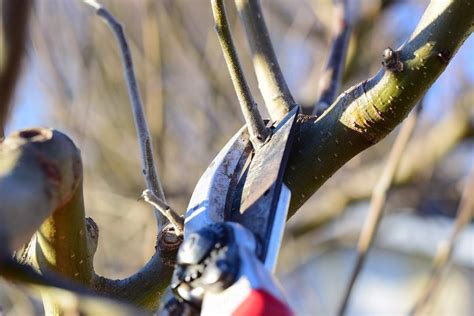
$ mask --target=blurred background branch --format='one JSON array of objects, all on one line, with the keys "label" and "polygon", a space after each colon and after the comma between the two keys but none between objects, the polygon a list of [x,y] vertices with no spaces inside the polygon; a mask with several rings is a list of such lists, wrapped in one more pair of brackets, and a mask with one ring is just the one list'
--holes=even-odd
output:
[{"label": "blurred background branch", "polygon": [[418,117],[422,109],[422,105],[423,99],[411,113],[408,118],[403,124],[388,155],[384,168],[372,191],[370,203],[370,207],[368,215],[364,222],[357,244],[357,252],[356,262],[354,266],[348,283],[346,289],[343,294],[341,304],[338,313],[340,315],[345,315],[348,303],[349,304],[352,291],[359,275],[362,271],[368,253],[376,235],[382,218],[388,194],[406,147],[414,131]]},{"label": "blurred background branch", "polygon": [[1,2],[2,24],[2,28],[3,32],[0,36],[0,125],[0,140],[5,136],[4,130],[6,122],[10,113],[11,100],[14,94],[17,82],[20,74],[28,33],[28,29],[29,17],[32,4],[32,0],[5,0]]},{"label": "blurred background branch", "polygon": [[351,32],[352,27],[350,19],[349,3],[348,0],[333,0],[335,13],[333,27],[334,36],[327,64],[318,84],[318,91],[319,99],[316,103],[313,112],[316,115],[321,115],[333,102],[339,91],[340,83],[344,70]]},{"label": "blurred background branch", "polygon": [[445,277],[447,269],[460,234],[465,227],[471,222],[474,214],[474,198],[473,194],[474,190],[474,165],[473,163],[470,174],[467,177],[459,204],[456,217],[453,228],[448,239],[439,244],[437,250],[435,257],[433,259],[432,267],[429,280],[419,296],[413,309],[411,310],[410,315],[421,315],[426,312],[430,305],[439,286],[443,277]]}]

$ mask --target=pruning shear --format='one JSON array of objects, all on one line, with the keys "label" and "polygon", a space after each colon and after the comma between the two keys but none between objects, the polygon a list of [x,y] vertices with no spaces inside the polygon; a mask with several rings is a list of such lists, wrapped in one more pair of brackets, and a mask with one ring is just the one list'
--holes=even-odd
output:
[{"label": "pruning shear", "polygon": [[220,151],[199,180],[192,195],[185,217],[184,240],[177,254],[177,262],[168,295],[161,307],[160,314],[168,315],[293,315],[273,274],[276,265],[291,196],[291,192],[282,181],[295,132],[296,119],[300,109],[296,105],[284,118],[271,126],[272,133],[270,138],[264,145],[257,147],[252,146],[247,128],[241,128]]}]

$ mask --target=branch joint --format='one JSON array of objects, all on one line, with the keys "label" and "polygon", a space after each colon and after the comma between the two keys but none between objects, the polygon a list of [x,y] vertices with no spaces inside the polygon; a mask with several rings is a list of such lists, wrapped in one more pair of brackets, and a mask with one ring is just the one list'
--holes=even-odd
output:
[{"label": "branch joint", "polygon": [[404,68],[403,62],[401,62],[400,57],[400,52],[398,51],[394,51],[392,48],[388,47],[384,50],[382,57],[382,64],[384,68],[392,72],[402,72]]}]

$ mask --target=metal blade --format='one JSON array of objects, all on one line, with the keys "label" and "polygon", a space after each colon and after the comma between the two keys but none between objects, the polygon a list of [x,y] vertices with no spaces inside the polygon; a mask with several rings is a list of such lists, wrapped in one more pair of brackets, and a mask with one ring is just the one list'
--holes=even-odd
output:
[{"label": "metal blade", "polygon": [[232,183],[236,181],[236,177],[240,174],[239,168],[242,168],[239,164],[242,160],[246,160],[251,150],[251,145],[247,128],[243,127],[235,134],[221,150],[201,177],[196,186],[189,203],[185,218],[185,238],[191,233],[211,224],[223,221],[227,199]]},{"label": "metal blade", "polygon": [[289,191],[284,191],[284,198],[280,197],[283,183],[282,182],[290,149],[293,142],[296,118],[299,112],[299,107],[295,107],[276,127],[270,141],[256,151],[245,174],[240,181],[241,185],[241,195],[235,198],[229,220],[240,223],[255,235],[260,246],[257,255],[262,262],[268,262],[268,269],[273,270],[280,245],[282,232],[286,218],[286,211],[278,211],[280,206],[287,210],[289,201]]},{"label": "metal blade", "polygon": [[268,243],[267,252],[265,259],[264,264],[268,271],[275,272],[279,252],[281,244],[283,238],[284,230],[290,202],[291,198],[291,192],[287,186],[283,184],[281,189],[280,196],[275,213],[272,229]]}]

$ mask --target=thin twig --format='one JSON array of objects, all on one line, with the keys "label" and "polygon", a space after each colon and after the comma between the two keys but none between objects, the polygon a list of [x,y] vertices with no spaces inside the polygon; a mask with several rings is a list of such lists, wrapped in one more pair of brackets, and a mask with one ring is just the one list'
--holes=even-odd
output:
[{"label": "thin twig", "polygon": [[160,211],[162,215],[168,219],[168,220],[173,226],[177,235],[182,237],[184,230],[184,218],[179,215],[168,205],[162,200],[158,197],[150,190],[146,189],[148,190],[144,190],[140,198],[146,202],[151,205],[156,209]]},{"label": "thin twig", "polygon": [[261,145],[266,141],[269,135],[269,131],[266,127],[251,93],[246,80],[241,66],[238,57],[233,41],[226,15],[223,0],[212,0],[212,9],[214,17],[216,30],[222,50],[241,108],[243,114],[249,130],[252,141],[258,143],[255,145]]},{"label": "thin twig", "polygon": [[[174,37],[179,43],[182,49],[184,49],[190,58],[193,59],[193,63],[199,67],[199,70],[206,79],[211,93],[214,99],[218,99],[222,98],[222,104],[232,104],[233,99],[221,78],[220,69],[217,69],[213,63],[212,56],[202,47],[199,39],[192,35],[185,25],[186,17],[183,13],[181,8],[173,3],[172,5],[164,6],[164,8],[168,12],[161,17],[168,22],[174,33]],[[232,114],[237,114],[240,110],[236,111],[233,107],[230,109]]]},{"label": "thin twig", "polygon": [[334,101],[339,89],[347,52],[351,31],[351,25],[349,15],[348,0],[333,0],[335,13],[334,24],[334,38],[326,67],[319,82],[318,92],[319,100],[315,105],[313,113],[320,116],[332,103]]},{"label": "thin twig", "polygon": [[[130,50],[122,26],[114,17],[110,12],[95,0],[82,0],[87,4],[96,9],[96,14],[103,18],[114,34],[119,45],[122,56],[129,97],[132,105],[132,110],[134,115],[134,119],[141,150],[143,172],[147,187],[151,191],[162,200],[165,201],[164,193],[154,161],[151,139],[144,113],[143,107],[136,79]],[[157,219],[159,229],[164,226],[164,218],[159,211],[155,210],[155,215]]]},{"label": "thin twig", "polygon": [[[173,265],[177,250],[183,238],[177,235],[179,230],[169,231],[165,225],[166,217],[155,207],[159,234],[157,240],[156,250],[152,258],[136,273],[124,279],[114,280],[96,275],[93,281],[93,286],[95,290],[113,297],[133,302],[140,306],[151,306],[155,308],[164,290],[169,284],[169,280],[173,272]],[[151,142],[134,73],[130,52],[121,26],[110,13],[94,0],[82,0],[96,9],[99,16],[103,17],[114,33],[119,43],[125,68],[125,73],[138,135],[141,147],[143,170],[148,190],[162,202],[166,203],[157,172],[156,173],[152,152]]]},{"label": "thin twig", "polygon": [[339,315],[344,315],[347,308],[352,290],[357,279],[363,267],[368,251],[372,244],[382,217],[387,195],[407,144],[410,139],[413,132],[420,112],[422,108],[422,100],[415,110],[411,113],[406,121],[403,125],[397,137],[391,150],[386,164],[381,176],[373,189],[369,213],[366,219],[359,238],[357,247],[358,253],[355,265],[351,274],[349,283],[345,290],[344,296],[339,309]]},{"label": "thin twig", "polygon": [[271,118],[276,121],[280,119],[296,105],[279,66],[264,19],[259,0],[235,0],[241,19],[244,25],[253,57],[253,63],[257,78],[260,90]]},{"label": "thin twig", "polygon": [[433,297],[443,277],[447,272],[449,266],[448,264],[454,251],[455,245],[459,235],[467,224],[471,221],[474,215],[474,163],[470,172],[466,180],[466,181],[458,208],[454,227],[448,239],[439,244],[436,254],[432,262],[432,267],[429,280],[425,286],[412,310],[410,311],[410,315],[421,315],[424,310],[428,307],[430,301]]}]

